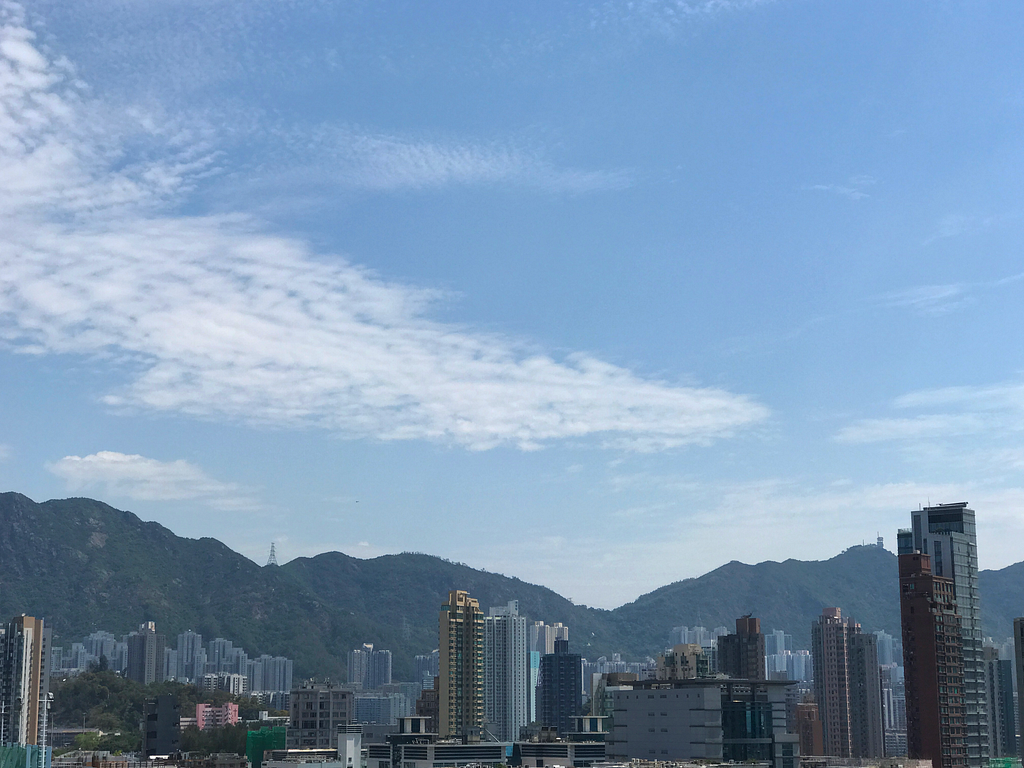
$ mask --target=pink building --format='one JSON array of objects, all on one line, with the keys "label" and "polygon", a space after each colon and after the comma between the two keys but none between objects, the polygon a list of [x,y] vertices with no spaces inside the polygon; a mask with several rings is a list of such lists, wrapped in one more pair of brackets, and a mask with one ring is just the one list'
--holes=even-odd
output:
[{"label": "pink building", "polygon": [[196,718],[199,730],[239,723],[239,712],[237,704],[228,702],[217,708],[208,704],[200,703],[196,705]]}]

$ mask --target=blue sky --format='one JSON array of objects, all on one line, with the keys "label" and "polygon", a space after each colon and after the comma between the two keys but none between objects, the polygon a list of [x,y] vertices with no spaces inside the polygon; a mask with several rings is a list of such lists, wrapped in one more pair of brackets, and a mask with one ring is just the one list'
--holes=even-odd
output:
[{"label": "blue sky", "polygon": [[968,500],[978,512],[982,568],[1021,561],[1024,535],[1024,184],[1024,19],[1015,3],[771,0],[569,3],[401,3],[235,0],[51,1],[4,3],[0,15],[0,486],[38,498],[93,495],[189,536],[213,536],[261,562],[274,540],[281,560],[336,548],[360,557],[419,550],[547,585],[579,602],[608,608],[731,560],[822,559],[882,532],[889,543],[919,503]]}]

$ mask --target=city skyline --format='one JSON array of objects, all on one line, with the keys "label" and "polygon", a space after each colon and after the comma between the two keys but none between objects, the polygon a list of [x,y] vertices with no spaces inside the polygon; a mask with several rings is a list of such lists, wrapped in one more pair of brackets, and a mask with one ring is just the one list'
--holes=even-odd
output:
[{"label": "city skyline", "polygon": [[1016,543],[1024,538],[1023,359],[1015,331],[1024,321],[1021,67],[1024,20],[1013,5],[867,0],[656,0],[504,7],[222,0],[33,1],[0,8],[0,484],[38,499],[95,495],[191,537],[214,536],[262,565],[273,540],[281,562],[331,549],[359,557],[418,550],[547,585],[583,604],[610,607],[735,559],[824,558],[881,532],[890,543],[907,510],[939,501],[968,500],[986,522],[979,533],[980,568],[998,568],[1021,559]]}]

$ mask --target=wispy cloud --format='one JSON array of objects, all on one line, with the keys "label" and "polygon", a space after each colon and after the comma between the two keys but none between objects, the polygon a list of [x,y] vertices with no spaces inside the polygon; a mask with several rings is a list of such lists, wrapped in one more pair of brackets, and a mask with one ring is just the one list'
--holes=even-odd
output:
[{"label": "wispy cloud", "polygon": [[845,184],[820,184],[806,185],[804,189],[816,191],[830,192],[854,200],[858,200],[870,197],[866,189],[875,184],[877,180],[869,175],[859,175],[850,178]]},{"label": "wispy cloud", "polygon": [[985,281],[917,286],[884,294],[876,299],[873,304],[897,308],[906,308],[918,314],[929,316],[940,316],[962,309],[975,303],[979,294],[1012,285],[1024,280],[1024,273],[1018,273],[1000,279]]},{"label": "wispy cloud", "polygon": [[733,13],[773,4],[776,0],[605,0],[607,1],[590,9],[592,28],[613,28],[624,27],[634,34],[652,34],[671,39],[688,23],[726,13]]},{"label": "wispy cloud", "polygon": [[[524,342],[430,319],[437,292],[391,282],[333,255],[316,253],[301,241],[270,235],[259,222],[240,216],[176,217],[168,204],[185,196],[197,177],[210,172],[216,150],[205,138],[161,127],[151,112],[134,127],[147,145],[163,137],[168,151],[129,152],[127,133],[99,133],[89,120],[92,107],[68,74],[42,57],[14,10],[7,12],[0,36],[0,339],[17,351],[34,354],[81,354],[117,367],[127,377],[124,387],[103,399],[113,408],[177,412],[197,417],[289,428],[315,426],[349,437],[436,440],[480,450],[506,443],[530,450],[552,440],[592,436],[656,449],[726,437],[767,418],[768,410],[749,396],[646,378],[582,352],[557,359]],[[370,177],[380,184],[426,183],[425,179],[479,177],[479,159],[459,163],[455,155],[394,147],[367,150]]]},{"label": "wispy cloud", "polygon": [[836,441],[849,444],[891,443],[900,446],[911,455],[926,458],[930,464],[953,464],[977,474],[1018,473],[1024,466],[1019,448],[1020,438],[1024,430],[1024,383],[1004,382],[997,385],[941,388],[908,393],[895,399],[891,406],[898,411],[919,411],[913,415],[863,419],[841,428],[835,436]]},{"label": "wispy cloud", "polygon": [[918,314],[935,316],[950,313],[973,303],[973,297],[968,294],[969,286],[961,284],[950,284],[948,285],[937,285],[921,286],[885,294],[880,301],[885,306],[910,309]]},{"label": "wispy cloud", "polygon": [[251,492],[235,484],[218,481],[210,477],[199,467],[184,460],[166,461],[109,451],[102,451],[85,456],[70,455],[48,465],[49,471],[64,480],[72,493],[99,489],[106,497],[125,498],[137,501],[197,501],[219,510],[251,510],[257,505]]},{"label": "wispy cloud", "polygon": [[261,159],[261,174],[265,183],[332,185],[377,191],[418,190],[456,186],[508,186],[528,188],[555,194],[579,194],[626,188],[632,183],[632,174],[626,170],[605,171],[562,168],[545,159],[542,152],[507,141],[482,142],[455,138],[415,138],[320,125],[314,129],[283,129],[273,131],[263,139],[270,145],[271,161]]},{"label": "wispy cloud", "polygon": [[11,454],[11,450],[10,446],[6,444],[0,443],[0,463],[6,462],[10,458]]},{"label": "wispy cloud", "polygon": [[986,428],[986,420],[974,414],[930,414],[907,418],[887,418],[865,419],[840,429],[836,436],[837,442],[854,444],[937,438],[976,433]]}]

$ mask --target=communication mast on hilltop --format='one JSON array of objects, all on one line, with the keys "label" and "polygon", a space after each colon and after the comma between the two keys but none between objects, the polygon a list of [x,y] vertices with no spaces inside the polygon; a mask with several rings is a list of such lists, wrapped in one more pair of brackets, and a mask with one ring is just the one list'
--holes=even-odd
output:
[{"label": "communication mast on hilltop", "polygon": [[267,562],[267,566],[273,565],[276,566],[278,565],[275,549],[275,544],[272,542],[271,544],[269,557]]}]

